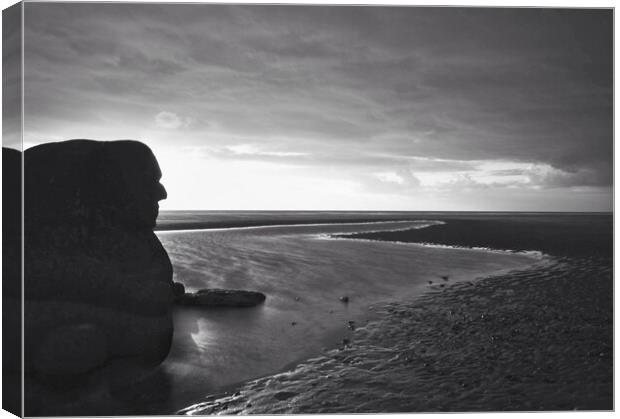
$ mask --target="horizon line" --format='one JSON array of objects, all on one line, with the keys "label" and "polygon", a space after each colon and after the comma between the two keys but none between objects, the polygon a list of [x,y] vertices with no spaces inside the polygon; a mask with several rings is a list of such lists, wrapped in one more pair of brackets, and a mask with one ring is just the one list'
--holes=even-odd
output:
[{"label": "horizon line", "polygon": [[373,212],[402,213],[406,212],[411,213],[411,212],[426,213],[432,212],[453,213],[533,213],[566,214],[613,214],[615,210],[597,211],[562,211],[528,210],[382,210],[360,209],[348,209],[344,210],[340,209],[279,209],[276,210],[272,209],[160,209],[159,212],[174,212],[193,211],[216,212]]}]

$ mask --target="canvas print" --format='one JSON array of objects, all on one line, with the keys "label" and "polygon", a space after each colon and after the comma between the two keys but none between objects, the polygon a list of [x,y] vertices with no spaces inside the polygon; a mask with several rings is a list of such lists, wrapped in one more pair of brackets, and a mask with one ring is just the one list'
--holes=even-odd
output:
[{"label": "canvas print", "polygon": [[19,416],[219,415],[613,410],[613,9],[577,8],[441,7],[368,5],[28,2],[3,10],[3,408]]}]

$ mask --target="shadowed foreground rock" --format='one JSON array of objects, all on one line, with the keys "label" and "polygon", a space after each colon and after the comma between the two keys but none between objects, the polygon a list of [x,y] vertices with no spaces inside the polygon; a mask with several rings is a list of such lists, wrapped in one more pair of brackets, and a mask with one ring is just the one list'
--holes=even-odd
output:
[{"label": "shadowed foreground rock", "polygon": [[161,173],[155,157],[146,145],[133,141],[98,142],[87,140],[74,140],[33,147],[25,152],[25,367],[27,375],[38,377],[61,376],[83,376],[122,360],[124,370],[130,373],[142,371],[160,363],[168,354],[172,337],[172,267],[166,252],[152,230],[158,214],[158,201],[166,198],[166,191],[159,182]]},{"label": "shadowed foreground rock", "polygon": [[2,336],[3,340],[2,357],[2,376],[3,380],[2,407],[16,415],[21,413],[22,384],[21,377],[21,356],[22,352],[21,317],[22,310],[21,299],[21,261],[22,257],[21,218],[21,152],[13,149],[3,148],[2,153],[2,269]]}]

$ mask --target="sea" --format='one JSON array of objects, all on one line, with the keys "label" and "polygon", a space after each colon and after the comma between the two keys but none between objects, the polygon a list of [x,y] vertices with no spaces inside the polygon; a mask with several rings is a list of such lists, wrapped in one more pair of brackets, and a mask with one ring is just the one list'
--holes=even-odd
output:
[{"label": "sea", "polygon": [[[326,380],[341,373],[329,355],[347,349],[356,335],[356,346],[368,335],[376,342],[382,336],[397,347],[398,322],[391,322],[388,328],[381,320],[392,314],[386,308],[396,303],[412,301],[430,293],[440,293],[457,283],[473,284],[480,279],[545,263],[545,255],[533,249],[525,252],[353,239],[347,234],[427,228],[447,217],[471,217],[472,213],[402,212],[236,211],[160,211],[156,233],[169,255],[174,269],[174,281],[182,283],[188,292],[208,288],[249,290],[265,293],[264,304],[249,308],[218,308],[176,307],[174,315],[174,337],[170,354],[161,367],[166,379],[166,394],[148,404],[150,410],[137,412],[162,414],[169,413],[198,414],[212,413],[301,412],[290,407],[295,395],[313,387],[317,407],[321,402],[320,380],[304,380],[304,368],[310,368]],[[279,393],[268,399],[277,406],[245,404],[234,411],[226,410],[227,400],[239,394],[237,390],[253,383],[255,393],[257,383],[291,379],[291,373],[295,378],[296,394]],[[346,393],[369,385],[368,369],[358,370],[352,367],[347,373]],[[373,352],[378,364],[395,355],[387,349]],[[373,382],[390,382],[379,370],[371,376]],[[476,213],[476,217],[509,217],[514,215],[498,213]],[[376,394],[380,398],[394,390],[386,386],[384,395]]]}]

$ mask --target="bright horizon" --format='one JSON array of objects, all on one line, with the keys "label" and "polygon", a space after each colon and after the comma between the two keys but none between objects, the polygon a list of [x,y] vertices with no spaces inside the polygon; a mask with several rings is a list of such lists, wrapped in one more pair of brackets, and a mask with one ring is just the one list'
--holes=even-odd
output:
[{"label": "bright horizon", "polygon": [[[82,138],[101,140],[132,139],[149,144],[158,159],[169,198],[160,202],[161,210],[289,210],[610,212],[612,208],[612,15],[610,10],[502,9],[298,6],[25,3],[25,148],[45,142]],[[4,132],[5,139],[14,144],[18,133]]]}]

